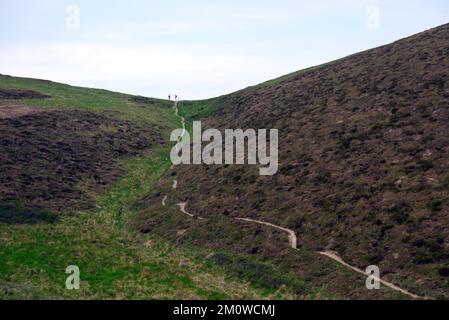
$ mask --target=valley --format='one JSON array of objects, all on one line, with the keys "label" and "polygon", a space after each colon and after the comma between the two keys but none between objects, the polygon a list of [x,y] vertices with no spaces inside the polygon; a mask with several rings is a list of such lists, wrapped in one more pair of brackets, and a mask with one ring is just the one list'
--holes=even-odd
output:
[{"label": "valley", "polygon": [[[275,299],[297,300],[368,299],[449,299],[449,211],[448,141],[449,102],[449,25],[444,25],[395,42],[212,99],[176,102],[97,89],[76,87],[49,81],[0,75],[0,299]],[[259,169],[264,163],[254,164],[189,162],[172,164],[170,155],[184,146],[192,147],[195,120],[201,122],[203,129],[277,129],[279,133],[278,171],[271,175],[261,175]],[[64,286],[66,275],[64,271],[69,264],[79,266],[81,274],[80,290],[67,290]],[[368,290],[365,285],[367,266],[379,266],[381,286],[380,290]]]}]

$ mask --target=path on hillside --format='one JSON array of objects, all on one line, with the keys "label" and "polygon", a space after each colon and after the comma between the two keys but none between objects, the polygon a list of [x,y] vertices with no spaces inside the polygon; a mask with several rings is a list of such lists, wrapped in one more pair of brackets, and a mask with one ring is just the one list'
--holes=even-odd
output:
[{"label": "path on hillside", "polygon": [[180,203],[176,204],[180,207],[181,212],[182,212],[187,215],[193,218],[195,217],[194,215],[186,211],[187,202],[182,202],[184,203]]},{"label": "path on hillside", "polygon": [[286,232],[288,235],[289,240],[290,244],[293,249],[297,249],[297,237],[294,231],[290,229],[285,228],[271,223],[260,221],[248,218],[235,218],[235,220],[244,221],[252,223],[254,223],[269,226],[282,231]]},{"label": "path on hillside", "polygon": [[173,108],[175,112],[175,115],[179,118],[180,118],[183,129],[183,130],[180,137],[178,137],[178,141],[181,141],[185,135],[186,133],[185,118],[181,116],[179,116],[179,112],[178,103],[179,102],[175,101]]},{"label": "path on hillside", "polygon": [[176,204],[180,207],[180,211],[185,214],[193,218],[201,220],[208,220],[204,218],[199,216],[194,215],[188,212],[186,208],[187,204],[187,202],[182,202],[184,203],[180,203]]},{"label": "path on hillside", "polygon": [[[392,283],[372,275],[356,267],[349,264],[342,259],[337,252],[329,251],[318,252],[317,253],[330,259],[354,271],[367,277],[372,277],[390,289],[397,291],[414,299],[420,299],[429,300],[433,298],[423,296],[419,296],[399,287]],[[290,229],[267,222],[246,218],[233,218],[234,220],[248,222],[267,226],[286,232],[288,235],[289,242],[292,249],[298,250],[297,245],[298,242],[296,234],[294,230]],[[188,202],[183,202],[176,205],[179,206],[181,212],[190,217],[201,220],[208,220],[202,217],[197,216],[187,211]],[[180,142],[186,133],[185,124],[185,118],[179,115],[178,102],[175,102],[173,108],[175,111],[175,115],[180,118],[183,128],[182,135],[178,139]],[[172,188],[173,190],[177,189],[178,181],[174,179]],[[164,206],[167,199],[167,195],[163,200],[163,204]]]},{"label": "path on hillside", "polygon": [[[175,114],[178,118],[180,118],[183,130],[181,134],[178,138],[179,143],[182,140],[186,133],[185,120],[185,118],[181,116],[179,116],[178,101],[175,101],[173,107]],[[168,195],[165,195],[162,200],[162,205],[165,206],[166,206],[166,202],[168,198]],[[178,184],[178,181],[175,179],[173,182],[172,189],[176,189]],[[171,169],[175,166],[172,165],[170,169]]]},{"label": "path on hillside", "polygon": [[327,251],[323,252],[318,252],[318,253],[331,259],[351,269],[356,272],[361,274],[367,277],[371,277],[375,279],[387,287],[394,290],[398,291],[415,299],[423,299],[428,300],[431,298],[427,297],[423,297],[419,296],[399,287],[390,282],[384,280],[380,278],[374,276],[364,271],[345,262],[338,254],[338,253],[331,251]]}]

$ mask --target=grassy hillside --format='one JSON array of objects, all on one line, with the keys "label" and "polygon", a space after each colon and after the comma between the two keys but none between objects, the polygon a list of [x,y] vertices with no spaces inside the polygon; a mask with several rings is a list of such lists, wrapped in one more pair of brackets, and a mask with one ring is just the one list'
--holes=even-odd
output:
[{"label": "grassy hillside", "polygon": [[170,109],[171,105],[169,101],[161,100],[153,98],[139,100],[138,97],[121,93],[98,89],[94,89],[71,86],[66,84],[57,83],[45,80],[22,78],[0,75],[0,88],[3,90],[12,89],[33,90],[51,97],[47,99],[0,99],[3,105],[10,103],[51,109],[55,108],[59,110],[77,110],[95,112],[104,112],[112,115],[116,118],[123,118],[136,121],[144,121],[151,124],[158,124],[167,127],[168,124],[174,123],[176,119]]},{"label": "grassy hillside", "polygon": [[[192,228],[191,233],[178,237],[178,241],[197,243],[213,247],[225,244],[239,252],[245,252],[281,263],[288,269],[297,270],[300,265],[315,285],[326,284],[332,291],[341,286],[342,276],[338,274],[329,277],[329,270],[316,274],[317,264],[328,264],[311,253],[326,250],[336,251],[348,262],[362,269],[371,264],[379,265],[383,277],[417,294],[440,298],[449,298],[449,240],[447,236],[449,211],[448,176],[447,170],[449,143],[447,136],[449,120],[448,90],[449,24],[394,43],[287,76],[216,99],[186,102],[181,107],[181,113],[188,118],[202,118],[204,125],[216,128],[277,128],[280,132],[280,171],[273,177],[260,177],[256,167],[226,166],[180,166],[167,175],[167,187],[175,175],[179,183],[174,203],[188,200],[188,210],[216,222],[203,228]],[[283,238],[276,230],[262,230],[268,233],[258,238],[262,231],[242,225],[239,234],[215,235],[234,217],[248,217],[269,222],[295,230],[305,254],[310,254],[308,261],[290,252],[287,244],[277,248],[273,239]],[[357,289],[361,282],[356,282],[343,295],[354,297],[372,297],[373,293]]]},{"label": "grassy hillside", "polygon": [[[449,26],[445,25],[395,43],[292,74],[224,96],[207,100],[181,102],[180,114],[187,119],[187,128],[191,130],[191,120],[202,119],[204,127],[227,128],[276,128],[280,130],[280,165],[278,175],[262,178],[255,166],[181,166],[170,168],[168,137],[171,129],[181,125],[169,102],[94,89],[78,88],[47,81],[0,76],[0,158],[2,166],[0,179],[0,298],[157,298],[398,299],[409,298],[384,286],[379,290],[366,290],[364,277],[316,252],[335,251],[346,261],[361,269],[372,264],[379,265],[382,277],[418,295],[447,299],[449,295],[448,182],[447,169],[449,109],[448,100]],[[82,288],[79,292],[64,289],[65,268],[74,263],[81,268]],[[233,218],[252,218],[292,229],[298,237],[299,248],[293,251],[285,233],[265,225],[245,223]],[[180,201],[196,219],[178,210]]]},{"label": "grassy hillside", "polygon": [[[133,205],[135,201],[152,192],[157,181],[171,165],[168,156],[168,133],[179,124],[171,109],[171,102],[132,96],[103,90],[74,87],[48,81],[0,76],[0,109],[6,112],[5,106],[13,106],[8,112],[22,110],[24,115],[17,114],[12,118],[0,118],[1,144],[3,149],[1,167],[0,200],[0,299],[43,299],[94,299],[158,299],[177,298],[202,299],[292,297],[288,290],[279,292],[252,287],[249,283],[227,275],[224,268],[215,267],[197,257],[198,249],[180,248],[160,237],[132,232],[127,228],[128,218],[137,214]],[[81,273],[81,291],[65,290],[65,268],[70,265],[79,265]],[[11,187],[25,188],[28,183],[35,184],[34,190],[40,192],[39,196],[31,194],[24,198],[24,192],[11,193]],[[160,136],[159,141],[149,137],[150,145],[142,142],[128,143],[129,138],[142,134],[142,140],[150,133]],[[82,196],[88,196],[92,201],[84,208],[76,209],[69,204]],[[108,176],[108,170],[98,170],[105,166],[117,170],[115,176]],[[79,175],[83,181],[72,187],[71,180]],[[50,172],[54,163],[63,175]],[[88,152],[81,160],[76,158],[78,152]],[[88,164],[91,168],[78,167],[80,162]],[[53,206],[57,199],[66,206]],[[64,196],[60,196],[61,184],[65,190]],[[16,186],[16,181],[22,181],[24,185]],[[33,157],[26,158],[30,149]],[[29,109],[20,109],[15,106],[25,106]],[[18,168],[19,161],[26,161]],[[89,188],[102,183],[100,187]]]}]

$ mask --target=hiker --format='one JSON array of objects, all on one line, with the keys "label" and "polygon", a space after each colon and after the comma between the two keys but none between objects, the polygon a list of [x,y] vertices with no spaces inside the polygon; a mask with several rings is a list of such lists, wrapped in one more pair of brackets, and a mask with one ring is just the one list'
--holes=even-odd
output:
[{"label": "hiker", "polygon": [[175,97],[175,101],[178,101],[178,97],[175,93],[174,99]]},{"label": "hiker", "polygon": [[171,95],[169,93],[168,97],[171,102]]}]

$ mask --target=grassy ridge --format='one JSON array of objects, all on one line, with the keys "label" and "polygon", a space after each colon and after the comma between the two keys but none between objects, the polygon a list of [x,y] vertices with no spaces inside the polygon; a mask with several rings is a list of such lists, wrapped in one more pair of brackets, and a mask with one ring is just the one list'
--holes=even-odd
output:
[{"label": "grassy ridge", "polygon": [[1,105],[10,104],[23,104],[29,106],[45,108],[58,109],[78,110],[94,112],[103,112],[111,115],[117,118],[123,118],[136,121],[142,121],[163,126],[167,126],[174,122],[176,118],[170,108],[171,104],[169,101],[157,99],[151,99],[153,103],[149,104],[141,104],[131,101],[132,95],[125,94],[99,89],[95,89],[79,87],[42,80],[5,76],[0,74],[0,89],[15,89],[34,90],[52,97],[47,99],[0,100]]}]

